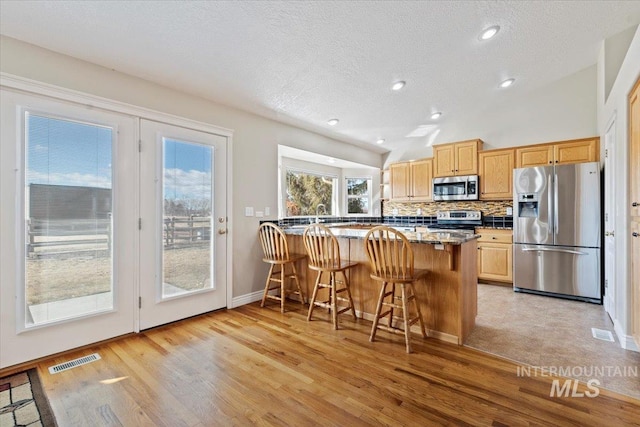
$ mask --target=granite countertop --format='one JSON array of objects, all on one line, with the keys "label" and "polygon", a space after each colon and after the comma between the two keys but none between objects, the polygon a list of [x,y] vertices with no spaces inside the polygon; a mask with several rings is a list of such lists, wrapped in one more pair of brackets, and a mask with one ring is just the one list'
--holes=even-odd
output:
[{"label": "granite countertop", "polygon": [[[402,232],[408,239],[411,243],[440,244],[444,244],[459,245],[469,241],[477,239],[480,235],[474,234],[473,235],[447,232]],[[329,227],[335,236],[339,238],[364,239],[365,236],[369,230],[356,227],[352,228],[341,225],[337,227],[329,225]],[[287,227],[283,228],[284,232],[291,235],[302,235],[304,231],[304,227],[297,227]]]}]

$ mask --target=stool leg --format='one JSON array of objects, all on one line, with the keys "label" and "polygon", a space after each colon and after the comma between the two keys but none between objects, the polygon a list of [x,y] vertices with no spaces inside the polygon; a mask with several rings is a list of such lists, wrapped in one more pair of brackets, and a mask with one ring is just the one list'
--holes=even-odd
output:
[{"label": "stool leg", "polygon": [[388,316],[389,316],[388,321],[388,326],[389,328],[393,328],[393,319],[394,309],[393,305],[395,304],[396,298],[395,291],[396,293],[396,283],[391,283],[391,294],[390,292],[391,299],[390,303],[392,304],[390,308]]},{"label": "stool leg", "polygon": [[387,282],[382,282],[380,293],[377,304],[373,323],[369,341],[372,342],[374,341],[377,330],[383,300],[386,290]]},{"label": "stool leg", "polygon": [[421,312],[420,307],[415,291],[415,287],[412,282],[412,284],[410,284],[414,302],[418,317],[422,335],[423,338],[427,338],[427,336],[426,331]]},{"label": "stool leg", "polygon": [[330,274],[330,280],[331,300],[331,304],[330,302],[332,313],[332,318],[334,330],[338,330],[338,321],[337,314],[338,310],[337,303],[337,298],[336,285],[335,272],[332,271]]},{"label": "stool leg", "polygon": [[310,305],[307,320],[310,321],[315,306],[315,302],[317,295],[321,278],[322,272],[318,271],[312,295],[310,302]]},{"label": "stool leg", "polygon": [[350,290],[350,288],[349,281],[345,272],[343,271],[342,273],[344,277],[346,290],[347,295],[351,309],[354,319],[354,321],[357,321],[357,318],[355,310],[354,304]]},{"label": "stool leg", "polygon": [[281,288],[280,292],[281,304],[281,313],[284,313],[285,307],[286,292],[285,287],[285,270],[286,264],[282,264],[281,266],[280,275],[281,284],[280,288]]},{"label": "stool leg", "polygon": [[410,338],[410,332],[409,317],[407,299],[405,284],[401,283],[402,300],[403,312],[404,330],[405,334],[406,350],[407,354],[412,352]]},{"label": "stool leg", "polygon": [[265,288],[261,304],[261,307],[264,307],[268,292],[271,279],[273,273],[274,265],[275,264],[271,264],[270,267],[266,282]]},{"label": "stool leg", "polygon": [[292,262],[293,272],[293,278],[297,287],[300,296],[302,307],[306,302],[301,287],[298,277],[297,270],[294,262],[293,264]]}]

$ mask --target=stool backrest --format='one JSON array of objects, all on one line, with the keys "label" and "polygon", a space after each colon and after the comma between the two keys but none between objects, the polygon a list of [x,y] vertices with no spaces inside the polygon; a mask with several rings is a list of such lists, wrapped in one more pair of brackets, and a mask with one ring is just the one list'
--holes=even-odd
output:
[{"label": "stool backrest", "polygon": [[265,258],[275,260],[285,260],[289,258],[289,254],[288,245],[285,234],[282,229],[273,223],[268,222],[260,225],[258,232]]},{"label": "stool backrest", "polygon": [[340,249],[337,239],[330,230],[329,228],[321,224],[312,224],[305,228],[303,235],[303,239],[309,260],[309,265],[313,267],[322,268],[332,268],[340,265]]},{"label": "stool backrest", "polygon": [[372,274],[380,278],[397,279],[401,279],[412,278],[414,271],[414,261],[413,252],[410,243],[404,234],[392,228],[385,226],[379,226],[371,229],[366,235],[364,240],[365,248],[371,266]]}]

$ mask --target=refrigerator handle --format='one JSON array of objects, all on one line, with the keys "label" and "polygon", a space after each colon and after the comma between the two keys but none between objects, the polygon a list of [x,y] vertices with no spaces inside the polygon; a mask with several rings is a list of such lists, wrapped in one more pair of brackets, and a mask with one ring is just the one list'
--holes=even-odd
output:
[{"label": "refrigerator handle", "polygon": [[[548,215],[547,217],[552,229],[551,232],[553,232],[554,225],[552,221],[552,214],[554,210],[553,208],[552,199],[552,193],[549,188],[547,192],[548,200]],[[551,183],[552,181],[552,177],[551,173],[548,177],[548,182]]]},{"label": "refrigerator handle", "polygon": [[559,225],[558,216],[558,209],[559,205],[558,200],[558,178],[557,174],[554,174],[554,232],[557,236],[558,232]]},{"label": "refrigerator handle", "polygon": [[557,252],[573,254],[580,255],[589,255],[587,254],[589,253],[580,251],[567,249],[557,248],[543,248],[537,247],[539,248],[523,248],[522,251],[525,252]]}]

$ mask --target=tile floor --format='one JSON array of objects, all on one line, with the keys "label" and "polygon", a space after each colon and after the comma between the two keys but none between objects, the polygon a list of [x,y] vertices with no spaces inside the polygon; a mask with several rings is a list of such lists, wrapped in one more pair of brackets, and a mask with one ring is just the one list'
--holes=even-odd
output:
[{"label": "tile floor", "polygon": [[[586,382],[592,378],[599,379],[601,387],[640,399],[640,353],[622,349],[613,329],[613,324],[601,305],[514,292],[511,287],[478,284],[478,314],[475,327],[465,345],[536,367],[569,367],[575,374],[570,376]],[[612,331],[616,342],[609,342],[593,338],[591,327]]]}]

